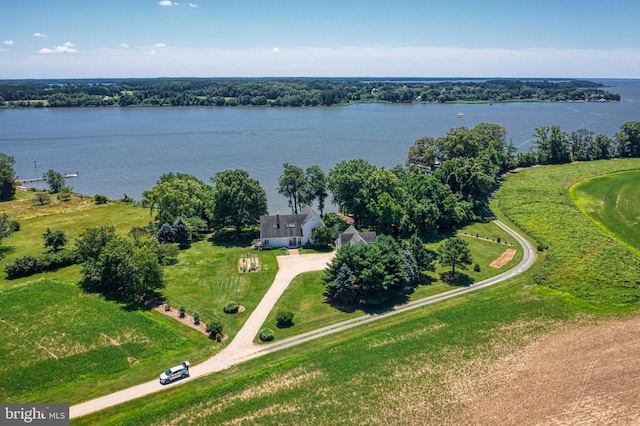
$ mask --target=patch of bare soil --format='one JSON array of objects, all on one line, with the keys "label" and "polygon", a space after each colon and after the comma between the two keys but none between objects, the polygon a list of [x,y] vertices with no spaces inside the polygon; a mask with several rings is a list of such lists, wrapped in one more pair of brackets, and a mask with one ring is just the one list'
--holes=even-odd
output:
[{"label": "patch of bare soil", "polygon": [[507,249],[499,258],[495,260],[490,263],[490,266],[494,268],[501,268],[513,259],[516,253],[516,249]]},{"label": "patch of bare soil", "polygon": [[487,373],[472,386],[470,399],[462,416],[468,425],[640,425],[640,314],[629,317],[588,325],[570,325],[529,345],[522,351],[492,364]]},{"label": "patch of bare soil", "polygon": [[[147,305],[157,311],[165,315],[169,316],[194,329],[210,337],[211,337],[209,332],[207,332],[207,326],[204,322],[200,321],[197,324],[192,316],[185,313],[184,316],[181,317],[179,310],[172,307],[167,311],[165,305],[157,301],[151,301],[147,303]],[[223,333],[221,341],[224,341],[229,337]]]}]

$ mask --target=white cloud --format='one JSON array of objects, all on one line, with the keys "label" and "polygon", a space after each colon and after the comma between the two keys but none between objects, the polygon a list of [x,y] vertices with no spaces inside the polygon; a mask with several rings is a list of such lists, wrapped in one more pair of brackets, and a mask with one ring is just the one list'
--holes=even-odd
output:
[{"label": "white cloud", "polygon": [[193,3],[188,3],[188,5],[192,8],[197,8],[198,6],[197,4]]},{"label": "white cloud", "polygon": [[5,40],[1,43],[8,46],[12,46],[14,45],[14,41],[12,40]]},{"label": "white cloud", "polygon": [[271,52],[274,53],[279,53],[280,51],[280,49],[276,47],[274,47]]},{"label": "white cloud", "polygon": [[32,35],[35,37],[40,37],[44,38],[48,36],[45,34],[39,33],[41,32],[37,32]]},{"label": "white cloud", "polygon": [[162,43],[158,43],[153,45],[154,48],[166,48],[167,46],[166,44]]},{"label": "white cloud", "polygon": [[121,48],[125,48],[126,49],[130,47],[130,45],[126,43],[121,43],[120,46]]},{"label": "white cloud", "polygon": [[158,2],[158,4],[162,6],[172,6],[173,4],[173,2],[169,0],[163,0]]},{"label": "white cloud", "polygon": [[38,51],[38,53],[45,54],[69,53],[77,53],[77,50],[73,48],[74,44],[70,42],[67,42],[62,45],[58,46],[56,46],[52,49],[47,48],[43,48]]}]

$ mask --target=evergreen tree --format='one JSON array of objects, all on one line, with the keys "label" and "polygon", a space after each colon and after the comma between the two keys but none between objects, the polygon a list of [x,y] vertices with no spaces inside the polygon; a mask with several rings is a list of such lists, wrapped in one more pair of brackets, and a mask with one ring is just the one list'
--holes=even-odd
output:
[{"label": "evergreen tree", "polygon": [[156,237],[158,241],[162,244],[170,244],[176,242],[176,233],[173,227],[168,223],[164,223],[157,232]]},{"label": "evergreen tree", "polygon": [[175,236],[175,242],[179,244],[180,249],[186,249],[190,247],[192,242],[192,234],[189,228],[185,222],[182,217],[179,217],[173,227]]}]

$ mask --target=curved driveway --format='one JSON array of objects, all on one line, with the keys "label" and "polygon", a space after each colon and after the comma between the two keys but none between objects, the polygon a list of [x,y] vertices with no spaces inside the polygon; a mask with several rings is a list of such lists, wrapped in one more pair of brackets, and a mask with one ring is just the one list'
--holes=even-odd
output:
[{"label": "curved driveway", "polygon": [[70,417],[75,418],[140,397],[159,391],[167,387],[175,386],[198,377],[223,370],[239,363],[334,333],[338,332],[388,316],[434,303],[490,286],[519,275],[530,267],[535,260],[535,251],[527,240],[498,220],[493,221],[518,241],[524,252],[523,258],[516,267],[501,274],[466,287],[458,288],[442,293],[410,302],[383,313],[365,315],[265,345],[255,345],[253,341],[271,310],[294,277],[301,273],[324,269],[334,253],[297,256],[277,256],[279,269],[271,287],[230,344],[219,353],[206,361],[190,368],[190,379],[177,381],[170,385],[160,385],[157,379],[70,407]]}]

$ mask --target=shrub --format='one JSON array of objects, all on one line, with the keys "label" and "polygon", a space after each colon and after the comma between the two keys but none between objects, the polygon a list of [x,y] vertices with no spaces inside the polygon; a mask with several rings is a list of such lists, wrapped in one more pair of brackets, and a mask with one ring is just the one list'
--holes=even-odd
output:
[{"label": "shrub", "polygon": [[94,202],[97,204],[105,204],[108,202],[108,198],[105,196],[100,194],[96,194],[94,197]]},{"label": "shrub", "polygon": [[199,324],[200,322],[200,316],[198,312],[195,312],[193,316],[194,322],[195,324]]},{"label": "shrub", "polygon": [[544,246],[542,244],[538,244],[537,247],[537,251],[544,251]]},{"label": "shrub", "polygon": [[217,334],[222,334],[223,327],[221,323],[217,321],[213,320],[215,321],[210,321],[207,325],[206,331],[211,334],[211,335],[216,336],[216,340],[218,340]]},{"label": "shrub", "polygon": [[217,342],[221,342],[222,338],[222,334],[220,333],[216,333],[215,338],[215,339]]},{"label": "shrub", "polygon": [[476,272],[480,272],[481,269],[479,264],[477,263],[475,264],[474,265],[473,270]]},{"label": "shrub", "polygon": [[292,325],[293,324],[292,322],[294,315],[292,312],[286,311],[281,311],[277,313],[276,322],[278,327],[281,328],[288,327]]},{"label": "shrub", "polygon": [[28,276],[44,271],[44,263],[42,259],[29,256],[25,256],[17,259],[15,261],[5,266],[5,271],[7,274],[8,278],[16,278]]},{"label": "shrub", "polygon": [[164,308],[165,311],[167,312],[171,310],[171,305],[169,303],[165,303]]},{"label": "shrub", "polygon": [[260,341],[265,342],[271,341],[274,340],[274,334],[272,330],[268,329],[264,329],[260,331],[259,336]]},{"label": "shrub", "polygon": [[234,302],[229,302],[223,307],[223,311],[228,314],[237,313],[239,309],[239,307],[238,303]]},{"label": "shrub", "polygon": [[48,255],[43,258],[38,258],[30,256],[24,256],[5,266],[5,271],[10,279],[29,276],[45,271],[50,271],[75,264],[78,260],[76,253],[73,251],[69,250]]},{"label": "shrub", "polygon": [[181,306],[179,310],[179,312],[180,318],[184,318],[185,316],[186,310],[184,306]]},{"label": "shrub", "polygon": [[499,236],[496,241],[498,242],[496,243],[500,243],[501,242],[501,238]]}]

